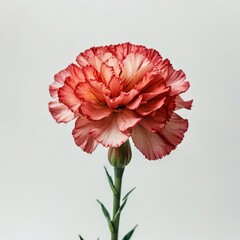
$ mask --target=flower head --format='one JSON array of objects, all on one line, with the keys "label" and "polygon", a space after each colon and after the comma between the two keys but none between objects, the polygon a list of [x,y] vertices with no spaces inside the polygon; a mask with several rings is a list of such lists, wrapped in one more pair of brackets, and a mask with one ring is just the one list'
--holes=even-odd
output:
[{"label": "flower head", "polygon": [[56,100],[49,103],[49,109],[54,119],[59,123],[66,123],[76,118],[75,127],[72,132],[76,144],[86,152],[91,153],[94,151],[99,143],[106,147],[111,147],[116,148],[120,146],[124,143],[131,137],[135,145],[144,155],[148,159],[152,160],[161,158],[171,152],[181,142],[188,127],[188,121],[180,117],[175,111],[181,108],[191,109],[192,101],[185,101],[179,96],[189,88],[189,82],[185,81],[185,73],[181,70],[175,70],[168,59],[163,59],[157,51],[140,45],[134,45],[130,43],[123,44],[113,45],[101,47],[93,47],[78,55],[76,60],[78,64],[72,64],[55,75],[54,82],[49,86],[50,95]]}]

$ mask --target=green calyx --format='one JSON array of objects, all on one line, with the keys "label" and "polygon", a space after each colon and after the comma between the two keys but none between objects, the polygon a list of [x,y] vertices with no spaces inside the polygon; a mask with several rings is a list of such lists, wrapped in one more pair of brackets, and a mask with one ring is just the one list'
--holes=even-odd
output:
[{"label": "green calyx", "polygon": [[130,161],[132,156],[131,147],[128,139],[126,142],[121,145],[121,146],[116,148],[114,147],[110,147],[108,153],[108,159],[111,165],[117,168],[123,168],[127,165],[128,165]]}]

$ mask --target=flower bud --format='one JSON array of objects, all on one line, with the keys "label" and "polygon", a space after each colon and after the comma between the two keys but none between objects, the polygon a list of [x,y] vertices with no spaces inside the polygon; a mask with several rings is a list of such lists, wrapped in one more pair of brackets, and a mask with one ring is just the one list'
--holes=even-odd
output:
[{"label": "flower bud", "polygon": [[108,153],[108,159],[111,165],[117,168],[124,168],[130,162],[132,155],[130,144],[128,139],[126,142],[121,145],[121,146],[116,148],[114,147],[110,147]]}]

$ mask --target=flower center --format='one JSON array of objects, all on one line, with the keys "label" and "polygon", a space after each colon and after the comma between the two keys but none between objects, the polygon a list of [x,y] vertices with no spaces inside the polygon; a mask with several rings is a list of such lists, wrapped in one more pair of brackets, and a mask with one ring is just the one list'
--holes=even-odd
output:
[{"label": "flower center", "polygon": [[127,106],[123,105],[122,105],[118,106],[119,107],[115,110],[120,110],[125,108]]}]

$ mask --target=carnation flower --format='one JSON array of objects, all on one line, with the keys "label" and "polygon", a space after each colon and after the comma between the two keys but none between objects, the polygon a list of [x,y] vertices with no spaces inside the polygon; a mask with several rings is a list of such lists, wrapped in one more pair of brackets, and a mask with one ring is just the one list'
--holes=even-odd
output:
[{"label": "carnation flower", "polygon": [[72,133],[76,144],[85,152],[92,153],[100,143],[106,147],[111,147],[116,148],[120,146],[124,143],[131,137],[134,144],[143,154],[147,159],[152,160],[159,159],[168,154],[181,142],[188,127],[188,121],[177,114],[176,110],[183,108],[190,109],[193,100],[185,101],[179,95],[186,91],[190,86],[188,81],[185,81],[185,73],[181,70],[175,70],[168,59],[163,59],[159,53],[153,49],[149,49],[143,46],[129,43],[114,45],[100,47],[93,47],[78,55],[76,60],[78,64],[72,64],[55,75],[54,82],[49,86],[50,95],[57,100],[49,102],[49,109],[54,119],[59,123],[66,123],[76,118],[75,127]]}]

